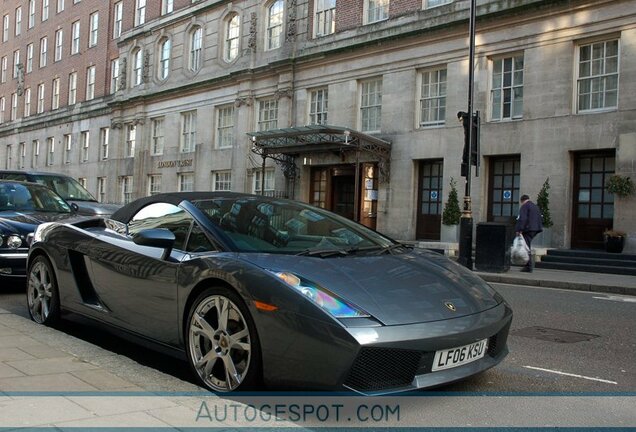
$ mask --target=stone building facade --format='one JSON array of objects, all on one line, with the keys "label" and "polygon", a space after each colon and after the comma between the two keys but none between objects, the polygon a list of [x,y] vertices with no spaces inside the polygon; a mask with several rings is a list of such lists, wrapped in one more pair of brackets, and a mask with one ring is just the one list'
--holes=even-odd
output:
[{"label": "stone building facade", "polygon": [[[80,19],[80,56],[63,54],[62,62],[0,82],[0,96],[6,103],[0,129],[0,167],[61,171],[81,179],[101,201],[121,202],[160,191],[189,190],[225,190],[259,192],[291,197],[324,206],[400,239],[440,239],[440,215],[452,177],[463,191],[460,168],[464,132],[455,114],[466,110],[468,63],[467,59],[468,1],[430,0],[384,0],[162,1],[126,0],[105,4],[89,0],[66,0],[66,9],[42,24],[37,12],[35,28],[27,30],[29,1],[4,1],[10,27],[7,41],[0,43],[0,57],[6,57],[10,74],[15,49],[24,52],[46,34],[53,54],[56,29],[64,28],[64,50],[71,49],[74,22]],[[599,247],[607,227],[629,232],[628,248],[636,248],[636,199],[613,197],[603,186],[612,174],[635,177],[636,161],[636,0],[479,0],[478,5],[475,76],[475,107],[481,114],[480,176],[473,178],[472,198],[475,221],[510,221],[516,213],[518,197],[525,193],[535,198],[546,178],[550,181],[550,210],[555,224],[543,242],[556,247]],[[46,83],[43,112],[24,117],[24,95],[16,96],[18,107],[13,111],[12,94]],[[77,102],[68,104],[68,73],[78,71]],[[32,157],[36,141],[42,153],[51,138],[55,144],[53,160]],[[59,108],[52,110],[50,83],[58,75],[61,79]],[[94,98],[86,99],[86,69],[96,66]],[[97,47],[89,47],[92,13],[99,11]],[[23,34],[14,37],[15,8],[23,8]],[[264,148],[277,158],[260,158]],[[72,143],[68,157],[64,153],[69,139]],[[35,0],[38,12],[46,0]],[[376,149],[391,149],[388,157]],[[51,12],[59,0],[51,0]]]}]

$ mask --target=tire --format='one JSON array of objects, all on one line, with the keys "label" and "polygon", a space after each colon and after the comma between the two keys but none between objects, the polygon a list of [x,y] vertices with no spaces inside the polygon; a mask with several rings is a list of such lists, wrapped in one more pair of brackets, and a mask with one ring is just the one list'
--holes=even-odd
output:
[{"label": "tire", "polygon": [[[185,329],[185,348],[189,363],[195,375],[203,386],[215,392],[225,393],[250,389],[260,380],[261,359],[260,346],[254,322],[244,302],[236,292],[224,287],[207,288],[194,301],[189,311]],[[221,319],[227,310],[227,319]]]},{"label": "tire", "polygon": [[27,305],[30,316],[32,320],[40,324],[51,326],[57,323],[60,318],[60,304],[58,287],[53,268],[48,258],[44,256],[40,255],[30,263],[27,275]]}]

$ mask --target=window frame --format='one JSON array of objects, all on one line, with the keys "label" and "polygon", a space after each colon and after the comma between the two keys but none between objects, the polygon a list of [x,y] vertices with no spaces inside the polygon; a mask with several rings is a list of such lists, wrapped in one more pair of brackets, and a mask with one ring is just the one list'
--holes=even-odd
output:
[{"label": "window frame", "polygon": [[[232,148],[234,145],[234,124],[235,108],[233,104],[227,104],[216,107],[217,116],[216,120],[216,147],[220,149]],[[224,115],[229,111],[229,115]],[[227,144],[228,140],[230,144]],[[229,120],[225,122],[224,120]]]},{"label": "window frame", "polygon": [[190,111],[182,112],[181,115],[180,140],[179,153],[190,153],[195,151],[196,147],[197,121],[197,110],[192,110]]},{"label": "window frame", "polygon": [[[523,119],[523,99],[525,75],[525,52],[513,52],[493,57],[489,59],[490,68],[489,79],[489,110],[488,117],[490,122],[502,122],[515,121]],[[501,75],[500,83],[500,87],[495,88],[494,83],[495,73],[495,63],[501,61],[501,72],[497,72]],[[519,102],[515,95],[516,89],[521,89],[521,96],[520,100],[521,108],[521,115],[515,115],[515,108]],[[505,85],[506,63],[509,59],[511,63],[510,77],[510,85]],[[504,116],[506,103],[505,98],[506,89],[510,92],[509,117]],[[500,91],[500,100],[498,104],[495,103],[495,92]],[[516,75],[521,72],[521,84],[516,83]],[[523,65],[521,69],[517,69],[517,62],[520,57]],[[495,106],[498,105],[499,113],[498,117],[495,116]]]},{"label": "window frame", "polygon": [[[444,126],[446,123],[446,99],[448,95],[448,70],[446,65],[425,69],[418,71],[418,94],[416,111],[417,119],[416,127],[419,129],[425,129]],[[433,110],[437,113],[436,120],[431,120],[425,121],[423,114],[424,108],[423,106],[426,101],[434,101],[438,101],[436,108],[431,105],[428,109]],[[428,75],[428,86],[435,86],[436,94],[430,92],[426,95],[423,94],[424,91],[425,79]],[[443,116],[441,113],[442,104],[438,103],[443,100]],[[442,81],[440,75],[444,73],[444,80]],[[434,82],[431,74],[436,74]],[[443,95],[441,88],[443,82]]]},{"label": "window frame", "polygon": [[[285,0],[275,0],[266,5],[266,15],[265,26],[266,24],[265,35],[266,39],[265,46],[265,50],[269,51],[280,48],[283,44],[283,37],[285,25]],[[275,6],[280,5],[280,11],[277,11],[273,14],[272,12]],[[272,23],[274,19],[281,21]]]},{"label": "window frame", "polygon": [[[382,101],[383,81],[383,77],[376,77],[359,81],[358,116],[358,120],[359,130],[366,133],[380,133],[382,124]],[[374,104],[368,103],[370,104],[363,105],[365,98],[365,86],[372,83],[379,83],[379,92],[377,90],[367,95],[369,97],[374,94],[377,100],[377,94],[379,94],[379,104],[376,100]],[[378,113],[376,118],[373,122],[376,128],[367,128],[371,122],[369,118],[365,119],[365,113],[371,114],[371,112]],[[366,121],[368,126],[364,126]]]},{"label": "window frame", "polygon": [[[308,125],[328,125],[328,86],[324,87],[314,88],[308,90],[308,107],[307,111],[308,115]],[[322,93],[322,97],[318,98],[319,93]]]},{"label": "window frame", "polygon": [[[315,38],[327,36],[335,33],[336,12],[337,0],[314,0],[314,7],[313,36]],[[333,7],[328,8],[323,5],[333,2]],[[329,26],[329,31],[318,31],[323,30]],[[327,5],[331,7],[331,4]]]},{"label": "window frame", "polygon": [[[607,37],[580,42],[575,45],[576,50],[575,55],[575,66],[574,70],[575,76],[573,102],[574,112],[577,114],[590,114],[617,111],[619,106],[621,69],[621,40],[620,36],[608,37]],[[607,96],[606,83],[609,76],[616,76],[616,103],[612,106],[605,106],[597,108],[580,109],[580,99],[581,97],[580,88],[582,80],[594,80],[599,78],[602,80],[604,89],[602,95],[604,104]],[[604,73],[581,78],[581,48],[590,46],[591,55],[593,55],[594,45],[603,44],[603,50],[604,54],[602,68],[603,66]],[[605,73],[607,62],[607,56],[605,56],[607,48],[607,44],[616,41],[616,72],[610,73]],[[594,58],[590,57],[590,73],[593,74],[593,64]],[[593,104],[592,94],[590,92],[590,104]]]}]

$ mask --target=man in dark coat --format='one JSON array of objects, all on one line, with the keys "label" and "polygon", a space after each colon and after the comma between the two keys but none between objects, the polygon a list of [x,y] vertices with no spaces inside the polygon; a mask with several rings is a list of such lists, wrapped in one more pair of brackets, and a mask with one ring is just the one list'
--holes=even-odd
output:
[{"label": "man in dark coat", "polygon": [[517,235],[523,235],[526,243],[530,251],[529,256],[529,260],[521,270],[525,272],[532,272],[534,265],[533,256],[531,250],[531,244],[532,240],[538,233],[542,232],[542,216],[540,210],[537,205],[530,201],[529,196],[525,194],[521,196],[519,214],[516,224],[515,229]]}]

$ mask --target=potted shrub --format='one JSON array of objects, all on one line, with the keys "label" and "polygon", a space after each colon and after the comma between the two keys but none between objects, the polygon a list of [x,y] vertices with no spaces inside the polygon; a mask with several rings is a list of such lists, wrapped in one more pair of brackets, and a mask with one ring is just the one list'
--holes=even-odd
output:
[{"label": "potted shrub", "polygon": [[615,253],[621,253],[623,250],[625,242],[626,233],[622,231],[614,230],[606,230],[603,235],[604,235],[604,243],[606,252]]},{"label": "potted shrub", "polygon": [[540,210],[542,217],[543,232],[539,236],[535,244],[547,247],[551,246],[551,228],[553,224],[549,207],[549,194],[550,186],[548,177],[545,181],[537,197],[536,203]]},{"label": "potted shrub", "polygon": [[452,177],[450,180],[450,191],[442,213],[442,224],[441,241],[444,242],[456,243],[458,240],[458,227],[460,222],[461,214],[459,203],[457,188],[456,189],[457,183]]},{"label": "potted shrub", "polygon": [[633,182],[630,177],[627,177],[616,174],[610,176],[606,184],[607,191],[617,196],[622,197],[628,197],[632,195],[635,191],[635,187]]}]

